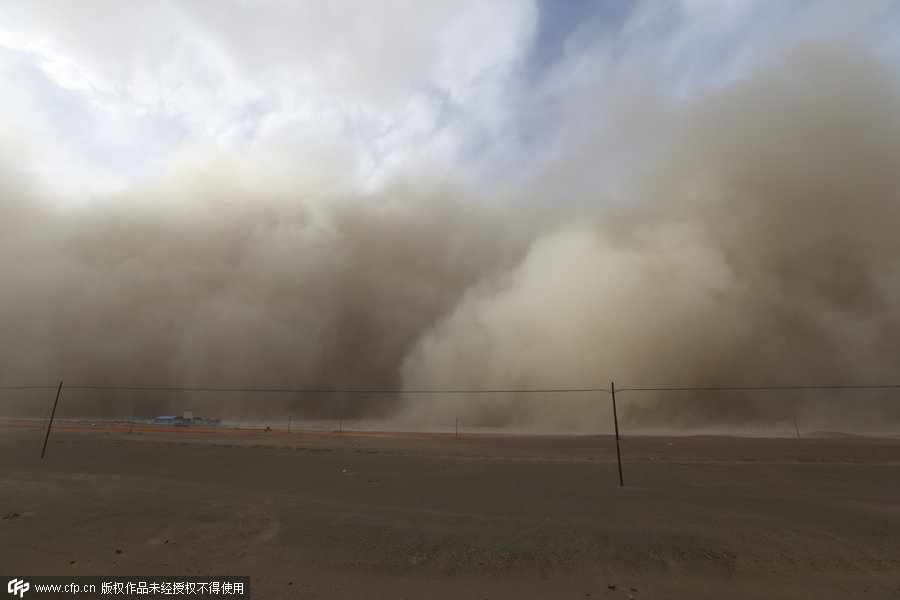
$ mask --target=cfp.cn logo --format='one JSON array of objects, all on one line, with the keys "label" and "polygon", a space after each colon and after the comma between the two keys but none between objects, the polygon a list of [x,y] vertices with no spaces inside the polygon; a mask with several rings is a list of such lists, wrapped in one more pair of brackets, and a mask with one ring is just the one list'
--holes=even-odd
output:
[{"label": "cfp.cn logo", "polygon": [[14,596],[18,595],[20,599],[24,596],[25,592],[30,589],[30,584],[23,580],[17,579],[13,579],[9,581],[7,588],[8,592]]}]

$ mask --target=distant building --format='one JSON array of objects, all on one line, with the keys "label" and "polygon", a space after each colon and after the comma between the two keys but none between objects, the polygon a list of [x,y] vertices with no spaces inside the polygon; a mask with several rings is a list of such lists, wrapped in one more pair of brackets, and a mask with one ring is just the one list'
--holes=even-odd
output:
[{"label": "distant building", "polygon": [[192,411],[184,411],[184,416],[159,416],[154,419],[154,424],[159,424],[172,425],[178,427],[184,427],[192,425],[221,425],[221,418],[216,418],[198,417],[194,416]]}]

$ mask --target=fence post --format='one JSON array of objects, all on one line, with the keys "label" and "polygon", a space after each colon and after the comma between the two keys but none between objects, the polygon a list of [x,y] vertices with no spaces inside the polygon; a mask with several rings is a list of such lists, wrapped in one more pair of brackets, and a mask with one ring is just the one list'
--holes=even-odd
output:
[{"label": "fence post", "polygon": [[616,447],[618,470],[620,488],[624,486],[621,457],[620,446],[620,440],[617,416],[616,397],[615,386],[614,382],[611,382],[611,393],[613,410],[615,433]]},{"label": "fence post", "polygon": [[47,429],[43,446],[41,455],[41,459],[45,458],[45,453],[49,437],[50,432],[54,418],[63,383],[64,382],[60,381],[50,418]]}]

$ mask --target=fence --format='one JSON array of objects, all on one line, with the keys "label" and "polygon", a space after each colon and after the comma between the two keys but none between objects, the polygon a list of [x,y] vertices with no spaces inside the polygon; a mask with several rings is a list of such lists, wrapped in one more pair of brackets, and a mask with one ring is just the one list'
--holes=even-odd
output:
[{"label": "fence", "polygon": [[[135,394],[206,394],[251,395],[256,396],[269,394],[296,397],[338,396],[342,397],[363,396],[423,396],[542,395],[601,394],[609,396],[614,436],[619,485],[624,486],[620,427],[617,397],[623,394],[662,393],[751,392],[755,394],[777,392],[828,391],[899,390],[900,384],[852,385],[762,386],[665,387],[616,387],[614,382],[607,388],[485,389],[444,389],[438,390],[416,389],[409,390],[387,389],[319,389],[200,387],[69,385],[60,382],[54,385],[20,386],[0,386],[0,392],[25,392],[39,390],[53,391],[53,402],[49,407],[42,426],[46,430],[40,458],[45,457],[52,427],[63,390],[87,392],[125,392]],[[802,437],[795,412],[792,424],[798,440]],[[454,419],[455,437],[459,438],[459,417]],[[290,433],[293,415],[289,412],[287,416],[287,429]],[[133,408],[129,426],[134,426],[136,412]],[[338,419],[339,432],[343,434],[343,421]]]}]

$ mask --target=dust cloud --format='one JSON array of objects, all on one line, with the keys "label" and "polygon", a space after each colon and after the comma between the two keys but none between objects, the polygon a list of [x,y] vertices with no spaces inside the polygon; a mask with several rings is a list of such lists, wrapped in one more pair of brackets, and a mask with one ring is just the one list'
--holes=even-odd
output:
[{"label": "dust cloud", "polygon": [[[188,146],[163,176],[121,193],[61,208],[14,161],[15,151],[7,147],[0,169],[0,279],[0,356],[4,386],[42,383],[366,389],[552,388],[665,386],[895,384],[900,345],[900,96],[883,64],[847,48],[808,48],[793,51],[747,78],[679,105],[650,97],[636,103],[623,96],[615,138],[577,123],[590,115],[590,102],[571,109],[571,122],[552,157],[494,197],[475,184],[447,174],[409,173],[370,191],[346,182],[340,159],[324,170]],[[508,395],[498,396],[323,396],[289,401],[304,417],[388,417],[404,423],[464,423],[588,431],[608,416],[597,395]],[[629,422],[683,425],[781,422],[797,412],[808,422],[878,424],[900,420],[896,393],[638,393],[623,394],[623,410]],[[638,152],[646,140],[647,148],[613,187],[585,177],[593,162],[623,147]],[[144,394],[140,402],[159,410],[184,403],[160,394]],[[240,400],[246,412],[263,411],[268,400],[252,397]],[[101,411],[119,402],[113,393],[91,397]]]}]

